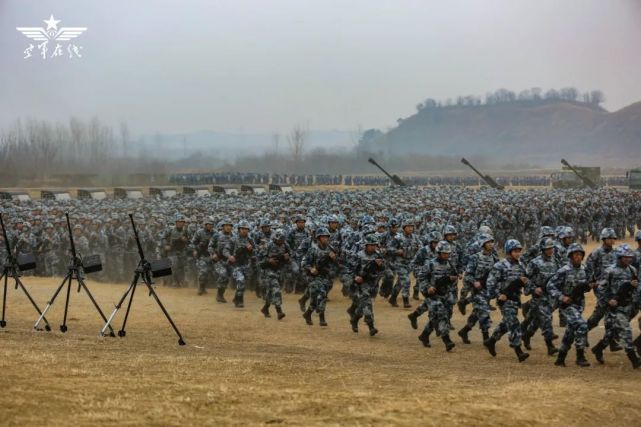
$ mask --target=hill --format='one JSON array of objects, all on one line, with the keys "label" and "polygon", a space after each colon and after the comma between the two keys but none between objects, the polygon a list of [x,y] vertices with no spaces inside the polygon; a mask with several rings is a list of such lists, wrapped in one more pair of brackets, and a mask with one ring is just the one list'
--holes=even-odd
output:
[{"label": "hill", "polygon": [[405,119],[399,119],[398,126],[369,140],[361,142],[361,148],[372,152],[386,154],[416,154],[482,156],[503,161],[515,158],[543,164],[558,163],[559,157],[567,157],[575,161],[587,161],[611,164],[625,160],[629,162],[641,159],[641,101],[612,113],[592,104],[560,100],[549,101],[543,100],[539,102],[512,102],[493,105],[453,106],[421,109],[415,114]]}]

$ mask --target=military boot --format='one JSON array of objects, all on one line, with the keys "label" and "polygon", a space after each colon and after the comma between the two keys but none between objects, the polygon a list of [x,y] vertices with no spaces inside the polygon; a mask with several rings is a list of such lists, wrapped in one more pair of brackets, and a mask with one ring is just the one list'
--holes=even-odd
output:
[{"label": "military boot", "polygon": [[623,350],[623,349],[614,338],[610,342],[610,351],[613,352],[617,352]]},{"label": "military boot", "polygon": [[558,351],[558,350],[553,343],[554,342],[550,339],[546,339],[545,341],[547,349],[547,352],[548,356],[552,356],[559,352]]},{"label": "military boot", "polygon": [[489,332],[487,331],[482,331],[483,342],[484,342],[489,339]]},{"label": "military boot", "polygon": [[578,349],[577,347],[576,352],[576,364],[581,367],[589,367],[590,365],[585,356],[584,349]]},{"label": "military boot", "polygon": [[305,320],[307,325],[313,325],[312,316],[312,311],[309,307],[303,314],[302,316]]},{"label": "military boot", "polygon": [[325,319],[325,313],[324,311],[319,313],[319,325],[323,327],[328,326],[328,325]]},{"label": "military boot", "polygon": [[388,300],[389,304],[393,307],[398,307],[397,299],[399,292],[395,289],[394,289],[389,299]]},{"label": "military boot", "polygon": [[225,298],[224,297],[225,288],[219,287],[217,291],[216,301],[220,303],[225,303],[227,302]]},{"label": "military boot", "polygon": [[641,365],[641,360],[634,349],[629,349],[631,350],[626,350],[626,353],[631,363],[632,363],[633,369],[638,369]]},{"label": "military boot", "polygon": [[350,317],[351,318],[353,318],[355,315],[356,307],[354,303],[352,303],[348,309],[346,311]]},{"label": "military boot", "polygon": [[496,339],[492,336],[485,340],[483,344],[487,348],[489,352],[493,357],[496,356],[496,349],[495,347],[496,343]]},{"label": "military boot", "polygon": [[523,352],[520,346],[518,346],[514,348],[514,350],[518,358],[519,362],[522,362],[529,358],[529,353],[527,353]]},{"label": "military boot", "polygon": [[457,302],[457,306],[459,311],[463,316],[466,315],[466,308],[467,302],[465,299],[461,299]]},{"label": "military boot", "polygon": [[278,306],[275,306],[277,313],[277,318],[278,320],[282,320],[286,315],[285,314],[282,310],[281,306],[280,305],[276,305]]},{"label": "military boot", "polygon": [[269,310],[270,303],[266,302],[260,311],[261,311],[262,314],[267,318],[271,317]]},{"label": "military boot", "polygon": [[458,331],[458,334],[461,338],[464,344],[470,344],[471,342],[469,339],[468,333],[470,332],[471,328],[467,325],[465,325],[462,329]]},{"label": "military boot", "polygon": [[403,297],[403,308],[410,308],[412,307],[409,301],[409,297]]},{"label": "military boot", "polygon": [[560,349],[557,355],[557,360],[556,358],[555,365],[557,366],[561,366],[565,367],[566,366],[565,361],[567,355],[567,351]]},{"label": "military boot", "polygon": [[306,305],[307,299],[305,295],[303,295],[298,301],[300,310],[304,313],[306,310]]},{"label": "military boot", "polygon": [[418,327],[417,321],[418,317],[418,315],[415,311],[409,314],[408,315],[408,319],[410,320],[411,326],[412,328],[416,330]]},{"label": "military boot", "polygon": [[524,331],[523,334],[522,339],[524,346],[527,350],[532,350],[531,345],[531,336],[528,331]]},{"label": "military boot", "polygon": [[206,288],[204,283],[199,283],[198,292],[196,293],[200,296],[207,294]]},{"label": "military boot", "polygon": [[448,352],[449,352],[455,347],[455,343],[451,341],[450,337],[447,334],[442,336],[442,339],[445,345],[447,353]]},{"label": "military boot", "polygon": [[417,300],[419,300],[419,290],[417,286],[414,286],[413,288],[413,292],[412,299]]},{"label": "military boot", "polygon": [[424,347],[431,347],[430,341],[429,338],[430,333],[424,330],[419,336],[418,338],[422,343]]},{"label": "military boot", "polygon": [[353,332],[356,333],[358,333],[358,324],[360,317],[352,316],[350,320],[351,327]]},{"label": "military boot", "polygon": [[641,354],[641,335],[638,336],[633,342],[637,349],[637,353]]},{"label": "military boot", "polygon": [[601,340],[593,347],[592,347],[591,351],[595,357],[595,358],[599,364],[604,364],[603,350],[607,347],[607,343],[606,343],[602,340]]},{"label": "military boot", "polygon": [[367,323],[367,324],[369,328],[369,335],[371,336],[375,336],[378,332],[378,331],[374,326],[373,320]]}]

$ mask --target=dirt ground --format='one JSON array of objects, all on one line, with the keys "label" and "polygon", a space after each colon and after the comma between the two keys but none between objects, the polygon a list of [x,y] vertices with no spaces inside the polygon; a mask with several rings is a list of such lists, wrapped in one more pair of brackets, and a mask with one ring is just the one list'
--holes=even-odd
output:
[{"label": "dirt ground", "polygon": [[[260,302],[250,294],[243,310],[215,302],[213,292],[199,298],[193,289],[172,289],[159,286],[157,291],[188,342],[183,348],[153,300],[141,288],[136,295],[125,338],[98,338],[102,323],[85,294],[72,291],[67,334],[62,334],[58,328],[62,320],[63,296],[58,299],[47,316],[55,331],[39,332],[31,330],[37,315],[20,290],[8,289],[7,327],[0,331],[0,425],[263,425],[518,425],[547,424],[584,425],[640,425],[641,409],[638,397],[641,372],[632,370],[624,353],[606,353],[606,364],[583,368],[575,366],[573,352],[568,357],[568,368],[555,368],[539,335],[534,340],[530,359],[520,365],[505,338],[497,346],[499,355],[493,359],[482,346],[479,330],[473,331],[471,345],[458,344],[452,353],[446,353],[441,342],[434,338],[431,350],[421,346],[405,315],[411,311],[393,307],[378,298],[374,307],[379,336],[369,337],[363,324],[360,334],[351,333],[345,311],[349,303],[334,288],[328,307],[328,327],[306,326],[293,295],[285,296],[285,320],[265,319],[259,312]],[[88,281],[88,285],[105,311],[110,311],[126,287]],[[42,308],[60,280],[25,277],[23,281]],[[594,344],[604,331],[601,327],[591,332],[590,341]],[[463,317],[456,312],[454,323],[457,328],[463,325]],[[115,322],[119,327],[125,310],[121,311]]]}]

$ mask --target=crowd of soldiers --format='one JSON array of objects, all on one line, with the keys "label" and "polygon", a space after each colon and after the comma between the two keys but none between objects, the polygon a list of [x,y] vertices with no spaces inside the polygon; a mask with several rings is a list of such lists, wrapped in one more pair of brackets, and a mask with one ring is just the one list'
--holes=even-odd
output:
[{"label": "crowd of soldiers", "polygon": [[[432,333],[441,338],[448,352],[456,346],[450,336],[455,311],[466,317],[465,326],[456,333],[464,343],[470,343],[469,332],[478,325],[488,352],[496,356],[496,344],[506,333],[519,361],[527,360],[532,336],[540,329],[550,356],[556,355],[556,365],[564,366],[567,353],[574,343],[578,366],[589,366],[585,353],[588,331],[604,321],[605,335],[590,349],[599,363],[604,363],[604,349],[625,350],[634,368],[640,367],[641,338],[632,339],[631,321],[637,314],[641,300],[638,286],[641,245],[641,193],[607,189],[503,191],[454,187],[396,187],[361,191],[226,195],[201,198],[182,194],[172,199],[36,201],[24,202],[0,201],[14,254],[33,253],[38,258],[36,275],[53,276],[63,275],[70,259],[64,212],[70,213],[78,253],[101,255],[106,268],[98,279],[113,282],[129,281],[138,260],[133,232],[126,221],[133,212],[146,258],[171,258],[173,274],[165,284],[182,288],[195,283],[199,296],[214,288],[217,303],[226,303],[226,289],[231,288],[233,307],[243,308],[247,289],[263,299],[262,314],[270,318],[272,306],[279,321],[286,316],[281,292],[300,293],[298,303],[304,322],[327,327],[326,304],[334,283],[340,283],[342,294],[350,299],[349,326],[357,333],[362,319],[373,337],[376,333],[373,299],[385,298],[392,307],[415,308],[408,316],[410,327],[417,329],[420,315],[429,314],[418,340],[429,348]],[[551,314],[557,309],[565,331],[557,349]],[[587,320],[583,316],[586,292],[595,292],[597,304]],[[617,239],[633,236],[639,247],[616,246]],[[586,257],[582,244],[600,240],[601,246]],[[492,332],[491,310],[500,309],[501,321]]]},{"label": "crowd of soldiers", "polygon": [[[169,179],[170,183],[176,185],[200,185],[217,184],[221,185],[234,184],[261,185],[274,184],[300,186],[325,185],[372,186],[382,186],[391,184],[386,176],[368,175],[310,175],[253,173],[227,172],[218,173],[188,173],[171,175]],[[477,176],[406,176],[402,178],[407,185],[435,186],[447,185],[468,186],[476,186],[483,184]],[[544,175],[533,175],[531,176],[499,176],[495,179],[500,185],[507,186],[550,187],[552,177]],[[626,176],[608,176],[601,179],[603,185],[614,186],[623,186],[627,184]]]}]

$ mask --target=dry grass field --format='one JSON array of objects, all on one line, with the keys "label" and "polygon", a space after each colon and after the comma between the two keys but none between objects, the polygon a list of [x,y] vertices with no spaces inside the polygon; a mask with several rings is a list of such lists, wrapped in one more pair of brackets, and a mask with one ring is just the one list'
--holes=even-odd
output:
[{"label": "dry grass field", "polygon": [[[266,319],[259,313],[260,303],[250,294],[245,309],[234,309],[228,304],[217,304],[212,293],[198,298],[194,290],[157,287],[158,292],[186,339],[187,345],[179,348],[176,337],[153,300],[141,288],[135,298],[126,338],[99,338],[102,323],[85,294],[72,291],[67,334],[59,332],[64,300],[61,296],[47,316],[55,331],[38,333],[31,329],[37,315],[20,291],[9,289],[7,327],[0,331],[0,425],[267,425],[530,425],[534,424],[577,425],[639,425],[641,421],[639,398],[641,372],[632,370],[624,353],[606,353],[606,365],[580,369],[574,363],[574,353],[568,356],[568,368],[555,368],[539,335],[534,340],[530,359],[519,365],[505,338],[497,346],[499,354],[493,359],[482,346],[478,330],[472,334],[472,345],[458,344],[452,353],[446,353],[441,342],[434,339],[432,349],[422,348],[406,317],[409,310],[393,308],[379,298],[374,306],[379,335],[370,338],[364,326],[358,335],[350,331],[345,310],[349,302],[335,290],[330,296],[327,328],[305,325],[293,295],[285,296],[285,320]],[[87,282],[104,310],[110,312],[125,286]],[[24,282],[42,308],[60,281],[25,277]],[[603,332],[601,327],[589,335],[594,344]],[[462,316],[455,314],[454,326],[462,326]],[[115,322],[120,326],[124,309]]]}]

